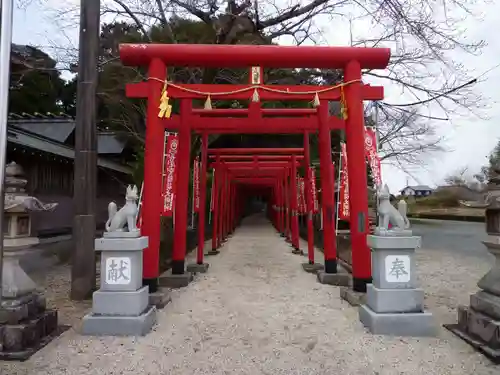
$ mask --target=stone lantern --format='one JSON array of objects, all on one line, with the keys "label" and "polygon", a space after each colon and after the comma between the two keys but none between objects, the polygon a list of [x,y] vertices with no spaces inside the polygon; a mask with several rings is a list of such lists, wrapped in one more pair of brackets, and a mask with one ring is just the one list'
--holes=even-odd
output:
[{"label": "stone lantern", "polygon": [[458,306],[458,323],[444,326],[487,356],[496,363],[500,363],[500,167],[494,168],[495,175],[490,180],[488,187],[488,194],[484,202],[461,202],[464,206],[480,208],[486,208],[485,215],[487,238],[482,242],[495,258],[495,262],[491,270],[480,279],[477,285],[481,290],[470,296],[470,306]]},{"label": "stone lantern", "polygon": [[25,190],[27,180],[23,178],[23,171],[20,165],[13,162],[6,166],[4,210],[4,253],[2,279],[2,294],[0,304],[0,359],[11,359],[22,360],[26,359],[49,341],[57,331],[57,311],[46,309],[45,300],[42,294],[36,291],[36,286],[32,280],[21,267],[19,263],[19,258],[34,245],[38,244],[38,238],[31,236],[31,226],[30,211],[46,211],[54,209],[58,204],[44,204],[34,197],[28,196]]}]

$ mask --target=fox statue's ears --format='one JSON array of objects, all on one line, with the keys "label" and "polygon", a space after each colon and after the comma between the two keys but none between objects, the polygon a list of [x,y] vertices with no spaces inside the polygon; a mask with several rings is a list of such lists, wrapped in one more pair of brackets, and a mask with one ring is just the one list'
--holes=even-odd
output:
[{"label": "fox statue's ears", "polygon": [[128,185],[126,191],[127,195],[132,192],[132,186],[130,185]]},{"label": "fox statue's ears", "polygon": [[132,193],[137,194],[137,187],[135,184],[132,188]]}]

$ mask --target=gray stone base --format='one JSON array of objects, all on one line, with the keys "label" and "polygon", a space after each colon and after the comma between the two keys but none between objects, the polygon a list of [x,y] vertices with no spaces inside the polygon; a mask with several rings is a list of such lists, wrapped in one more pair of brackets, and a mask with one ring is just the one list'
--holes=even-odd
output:
[{"label": "gray stone base", "polygon": [[145,286],[136,291],[120,291],[116,292],[99,290],[93,293],[93,297],[92,312],[97,315],[108,315],[113,316],[117,315],[130,316],[139,316],[146,310],[149,304],[149,290],[148,286]]},{"label": "gray stone base", "polygon": [[375,313],[406,313],[421,312],[423,311],[424,297],[424,291],[418,288],[414,289],[381,289],[377,288],[371,284],[367,284],[366,303]]},{"label": "gray stone base", "polygon": [[211,256],[217,255],[221,252],[220,251],[215,249],[215,250],[213,249],[211,250],[207,253],[204,255]]},{"label": "gray stone base", "polygon": [[49,342],[54,336],[58,329],[58,318],[57,311],[48,310],[35,315],[15,324],[4,324],[0,325],[0,359],[14,359],[23,360],[28,358],[35,352]]},{"label": "gray stone base", "polygon": [[498,365],[500,364],[500,349],[495,349],[491,348],[482,341],[472,336],[466,332],[462,330],[459,324],[447,324],[443,326],[456,335],[477,350],[482,353],[494,363]]},{"label": "gray stone base", "polygon": [[341,287],[340,290],[340,297],[344,300],[348,302],[351,306],[359,306],[363,304],[365,304],[366,299],[366,295],[365,293],[357,292],[353,290],[349,287]]},{"label": "gray stone base", "polygon": [[312,264],[308,263],[302,263],[302,266],[303,270],[309,273],[316,273],[324,269],[324,265],[317,263]]},{"label": "gray stone base", "polygon": [[302,250],[299,249],[294,247],[292,251],[292,254],[298,255],[302,255],[304,254]]},{"label": "gray stone base", "polygon": [[183,274],[172,274],[171,269],[162,274],[159,278],[159,286],[173,288],[180,288],[188,286],[193,279],[193,274],[190,272],[186,272]]},{"label": "gray stone base", "polygon": [[466,306],[458,306],[458,320],[457,329],[462,332],[462,336],[466,336],[469,338],[468,342],[474,340],[478,343],[477,347],[484,353],[488,352],[488,355],[495,357],[495,352],[498,359],[500,359],[499,351],[500,349],[500,320],[497,320],[488,315],[484,314]]},{"label": "gray stone base", "polygon": [[359,308],[359,317],[364,326],[373,334],[396,336],[405,336],[418,337],[433,336],[437,333],[433,318],[431,313],[427,312],[413,313],[388,313],[380,314],[375,312],[366,305],[361,305]]},{"label": "gray stone base", "polygon": [[164,308],[170,301],[171,303],[171,298],[170,291],[165,288],[158,288],[156,292],[154,293],[150,293],[149,296],[149,305],[151,306],[155,306],[157,310]]},{"label": "gray stone base", "polygon": [[195,263],[187,265],[187,268],[186,268],[188,272],[197,273],[205,273],[208,271],[209,265],[210,264],[206,263],[200,264]]},{"label": "gray stone base", "polygon": [[82,335],[99,336],[144,336],[151,331],[152,328],[156,321],[156,308],[152,305],[144,314],[137,316],[108,316],[89,314],[83,318],[82,331]]},{"label": "gray stone base", "polygon": [[348,286],[349,284],[350,277],[348,274],[344,273],[327,273],[323,271],[318,271],[317,274],[317,278],[318,280],[321,284],[325,284],[339,286]]}]

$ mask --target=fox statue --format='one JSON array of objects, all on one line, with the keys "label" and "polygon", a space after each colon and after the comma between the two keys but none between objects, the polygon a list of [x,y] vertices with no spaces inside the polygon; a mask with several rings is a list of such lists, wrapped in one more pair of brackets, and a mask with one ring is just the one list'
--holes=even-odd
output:
[{"label": "fox statue", "polygon": [[106,232],[123,232],[126,224],[129,232],[139,231],[136,225],[136,218],[138,210],[137,204],[138,196],[137,187],[129,185],[126,191],[125,204],[118,212],[116,202],[110,202],[108,206],[108,219],[105,225]]},{"label": "fox statue", "polygon": [[390,194],[388,186],[386,185],[377,190],[377,195],[379,200],[378,205],[378,213],[380,217],[380,228],[384,230],[389,230],[389,223],[392,227],[391,230],[394,231],[400,230],[399,231],[405,230],[410,228],[410,223],[407,217],[407,205],[403,200],[399,202],[397,210],[390,202]]}]

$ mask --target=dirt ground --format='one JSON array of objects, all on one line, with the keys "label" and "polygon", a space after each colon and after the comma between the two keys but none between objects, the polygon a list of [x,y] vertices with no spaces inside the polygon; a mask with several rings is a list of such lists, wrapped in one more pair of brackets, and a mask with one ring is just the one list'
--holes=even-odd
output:
[{"label": "dirt ground", "polygon": [[[85,337],[78,334],[81,316],[90,308],[90,302],[76,303],[68,300],[69,270],[68,266],[59,266],[48,271],[45,277],[37,276],[37,282],[46,289],[49,303],[59,309],[61,323],[75,326],[24,363],[0,363],[0,373],[5,375],[120,374],[222,374],[328,374],[365,375],[369,374],[476,375],[498,374],[500,370],[462,341],[443,328],[441,324],[456,322],[456,305],[468,302],[468,296],[476,290],[476,281],[490,268],[487,260],[463,258],[444,251],[419,250],[417,257],[421,285],[426,292],[426,304],[440,328],[437,338],[408,338],[375,336],[368,333],[359,322],[357,310],[340,299],[338,288],[317,283],[315,276],[304,272],[299,265],[306,258],[291,254],[291,249],[264,219],[252,216],[224,246],[218,256],[207,258],[211,266],[207,274],[196,276],[195,281],[186,288],[172,292],[172,303],[158,313],[158,324],[148,336],[137,338]],[[321,261],[323,255],[317,252],[317,260]]]}]

